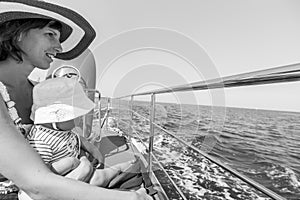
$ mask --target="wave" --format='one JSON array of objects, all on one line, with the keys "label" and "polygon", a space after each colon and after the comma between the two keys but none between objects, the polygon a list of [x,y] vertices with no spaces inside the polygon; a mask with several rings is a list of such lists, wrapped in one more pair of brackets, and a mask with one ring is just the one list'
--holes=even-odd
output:
[{"label": "wave", "polygon": [[252,177],[260,177],[260,178],[264,177],[263,181],[273,188],[277,190],[280,194],[298,194],[297,197],[300,198],[300,177],[295,171],[288,167],[277,164],[271,163],[267,161],[259,161],[255,163],[254,163],[252,168],[247,171],[248,174]]}]

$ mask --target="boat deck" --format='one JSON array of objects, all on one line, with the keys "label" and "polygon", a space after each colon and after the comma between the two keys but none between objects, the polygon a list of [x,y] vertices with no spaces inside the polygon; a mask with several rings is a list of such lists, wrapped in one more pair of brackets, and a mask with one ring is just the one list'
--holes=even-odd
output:
[{"label": "boat deck", "polygon": [[[104,168],[109,167],[119,163],[126,162],[131,160],[135,160],[137,155],[141,159],[147,168],[147,164],[145,156],[141,154],[137,148],[132,144],[131,140],[120,134],[111,130],[103,128],[101,134],[101,138],[100,142],[93,142],[97,146],[104,157]],[[152,197],[156,200],[168,200],[168,198],[152,171],[149,175],[154,188],[158,192]]]},{"label": "boat deck", "polygon": [[139,153],[127,140],[125,137],[113,131],[106,129],[102,131],[102,136],[100,142],[94,144],[98,147],[100,151],[104,156],[104,163],[105,167],[108,167],[114,165],[118,163],[134,160],[136,155]]}]

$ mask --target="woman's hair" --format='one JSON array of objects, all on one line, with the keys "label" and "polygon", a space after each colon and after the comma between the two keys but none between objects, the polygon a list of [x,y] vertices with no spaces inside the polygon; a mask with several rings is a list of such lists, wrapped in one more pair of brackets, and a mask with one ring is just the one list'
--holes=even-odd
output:
[{"label": "woman's hair", "polygon": [[0,24],[0,61],[6,60],[9,57],[11,57],[19,62],[22,62],[22,54],[23,52],[17,44],[19,38],[21,34],[26,34],[30,29],[34,29],[38,28],[41,29],[47,26],[56,29],[61,32],[62,24],[59,22],[48,19],[43,19],[37,18],[35,19],[22,19],[9,21],[4,23]]}]

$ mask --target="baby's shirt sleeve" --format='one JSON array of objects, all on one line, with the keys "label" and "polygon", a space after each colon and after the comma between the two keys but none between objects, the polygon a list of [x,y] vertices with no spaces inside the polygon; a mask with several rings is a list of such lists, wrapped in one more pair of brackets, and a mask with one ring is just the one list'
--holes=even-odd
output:
[{"label": "baby's shirt sleeve", "polygon": [[41,157],[46,164],[48,164],[52,159],[54,154],[52,149],[50,145],[41,140],[37,140],[32,138],[27,138],[30,144],[37,152]]}]

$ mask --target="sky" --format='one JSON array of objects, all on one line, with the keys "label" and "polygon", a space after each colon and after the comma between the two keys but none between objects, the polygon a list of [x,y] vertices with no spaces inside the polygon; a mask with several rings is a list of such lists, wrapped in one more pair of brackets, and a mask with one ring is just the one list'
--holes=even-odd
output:
[{"label": "sky", "polygon": [[[50,0],[48,1],[74,9],[85,17],[97,31],[97,36],[90,47],[95,57],[97,68],[97,87],[103,95],[113,97],[160,88],[167,87],[220,77],[296,63],[300,63],[300,11],[300,0],[204,0],[154,0],[150,1],[142,0],[87,0],[83,1],[65,0]],[[185,103],[266,109],[294,111],[300,112],[300,94],[299,90],[300,82],[236,88],[215,91],[203,91],[157,96],[157,100]]]}]

